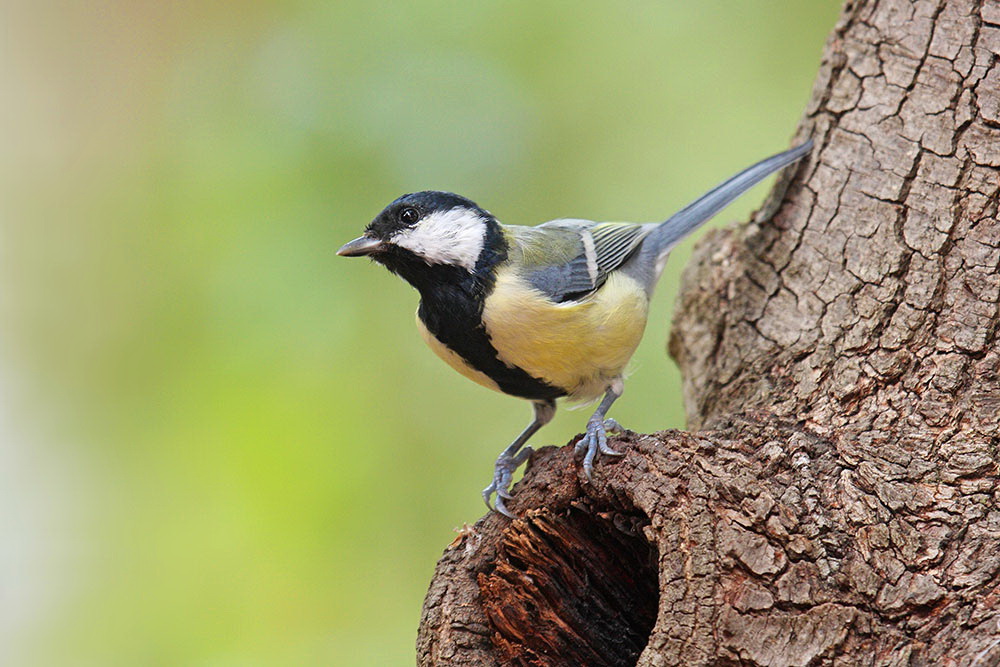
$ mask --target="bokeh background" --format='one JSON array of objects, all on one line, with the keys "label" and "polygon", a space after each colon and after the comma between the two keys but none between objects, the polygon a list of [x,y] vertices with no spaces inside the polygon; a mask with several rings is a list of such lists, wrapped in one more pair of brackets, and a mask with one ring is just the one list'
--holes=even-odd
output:
[{"label": "bokeh background", "polygon": [[[493,459],[530,418],[529,405],[482,389],[454,373],[424,348],[413,326],[416,292],[376,265],[334,256],[387,202],[403,192],[445,188],[471,197],[509,223],[531,224],[556,217],[649,221],[662,218],[731,173],[787,145],[809,95],[824,40],[836,18],[839,1],[713,0],[706,2],[320,2],[33,2],[14,0],[0,4],[0,129],[0,665],[411,665],[421,601],[437,558],[458,527],[479,517]],[[669,263],[627,391],[612,414],[635,431],[684,426],[678,376],[664,349],[676,284],[692,243],[687,241]],[[587,412],[563,410],[533,444],[563,444],[583,427]],[[747,215],[764,197],[760,187],[718,218],[721,225]]]}]

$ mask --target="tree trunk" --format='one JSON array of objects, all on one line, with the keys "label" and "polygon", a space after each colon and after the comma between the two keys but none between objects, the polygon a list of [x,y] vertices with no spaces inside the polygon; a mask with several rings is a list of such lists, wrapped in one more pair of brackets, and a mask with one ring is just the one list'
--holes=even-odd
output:
[{"label": "tree trunk", "polygon": [[685,273],[670,349],[682,370],[691,433],[627,434],[614,445],[625,457],[601,460],[588,484],[568,447],[537,452],[511,506],[523,519],[486,516],[445,550],[426,598],[418,641],[419,663],[463,665],[827,665],[1000,665],[1000,350],[997,343],[1000,313],[1000,4],[994,0],[849,0],[826,48],[814,93],[797,137],[815,137],[816,150],[764,208],[775,215],[705,237]]}]

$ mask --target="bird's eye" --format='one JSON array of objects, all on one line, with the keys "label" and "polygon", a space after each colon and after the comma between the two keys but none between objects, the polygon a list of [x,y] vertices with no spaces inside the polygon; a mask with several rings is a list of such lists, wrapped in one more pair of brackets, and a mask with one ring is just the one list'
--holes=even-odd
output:
[{"label": "bird's eye", "polygon": [[404,223],[408,225],[414,224],[419,220],[419,215],[417,211],[413,208],[404,208],[399,215],[399,219]]}]

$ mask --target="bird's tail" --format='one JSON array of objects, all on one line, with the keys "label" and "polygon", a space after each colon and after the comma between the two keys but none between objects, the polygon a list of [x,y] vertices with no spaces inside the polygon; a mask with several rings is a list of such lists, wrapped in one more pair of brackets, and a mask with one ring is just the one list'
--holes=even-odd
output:
[{"label": "bird's tail", "polygon": [[809,153],[814,145],[811,138],[803,143],[793,148],[765,159],[747,168],[720,184],[655,227],[643,242],[643,246],[654,254],[660,264],[670,250],[680,241],[702,224],[707,221],[750,188],[771,174],[800,159]]}]

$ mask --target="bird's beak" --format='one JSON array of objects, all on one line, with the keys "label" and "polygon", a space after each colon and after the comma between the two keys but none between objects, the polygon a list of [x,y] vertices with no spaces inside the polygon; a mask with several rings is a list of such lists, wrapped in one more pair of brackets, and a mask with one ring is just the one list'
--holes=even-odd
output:
[{"label": "bird's beak", "polygon": [[384,246],[380,240],[366,236],[362,236],[347,243],[338,250],[337,254],[341,256],[362,256],[369,255],[381,249]]}]

